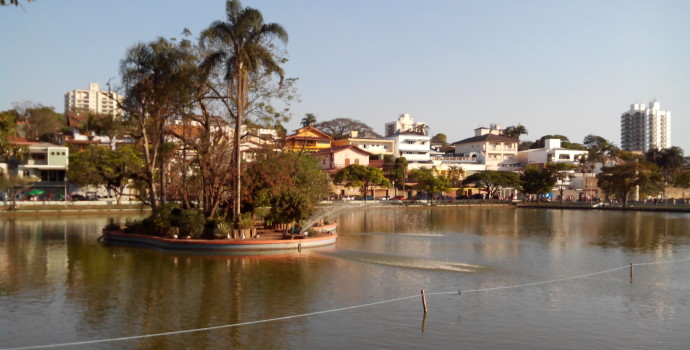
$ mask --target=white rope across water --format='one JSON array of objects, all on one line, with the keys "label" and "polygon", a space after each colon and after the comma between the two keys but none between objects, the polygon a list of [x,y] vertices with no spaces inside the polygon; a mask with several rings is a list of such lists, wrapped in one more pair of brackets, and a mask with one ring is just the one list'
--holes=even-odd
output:
[{"label": "white rope across water", "polygon": [[[105,339],[53,344],[18,347],[10,348],[0,348],[0,350],[19,350],[42,349],[86,345],[148,338],[162,336],[183,334],[244,326],[292,319],[348,310],[372,306],[420,297],[419,293],[413,295],[407,296],[375,302],[302,314],[259,320],[200,328],[149,334]],[[425,293],[428,295],[435,295],[458,294],[478,292],[485,292],[525,287],[554,283],[583,278],[629,268],[632,266],[642,266],[674,263],[690,261],[690,258],[662,261],[658,262],[636,263],[591,273],[544,281],[516,285],[466,290],[458,290],[450,292],[441,292]]]}]

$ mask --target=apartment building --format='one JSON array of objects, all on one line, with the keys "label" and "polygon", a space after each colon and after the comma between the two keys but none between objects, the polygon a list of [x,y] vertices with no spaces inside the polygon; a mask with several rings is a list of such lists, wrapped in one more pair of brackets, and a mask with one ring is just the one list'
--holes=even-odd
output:
[{"label": "apartment building", "polygon": [[64,93],[65,101],[64,105],[65,113],[74,112],[82,112],[80,113],[90,112],[98,114],[105,114],[122,115],[122,111],[118,106],[117,101],[122,102],[123,97],[115,92],[101,91],[99,83],[89,83],[89,90],[81,90],[77,89]]},{"label": "apartment building", "polygon": [[671,147],[671,112],[666,110],[662,110],[658,101],[654,100],[648,104],[632,104],[629,111],[624,112],[621,116],[621,149],[629,151],[638,151],[647,152],[650,148],[663,149]]}]

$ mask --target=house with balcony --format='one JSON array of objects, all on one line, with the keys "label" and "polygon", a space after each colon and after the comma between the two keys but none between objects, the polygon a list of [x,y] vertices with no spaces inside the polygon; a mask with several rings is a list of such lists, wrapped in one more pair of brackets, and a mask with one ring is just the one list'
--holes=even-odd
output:
[{"label": "house with balcony", "polygon": [[358,131],[351,131],[348,138],[339,140],[335,140],[331,143],[333,147],[345,146],[350,145],[355,146],[371,154],[374,158],[383,159],[384,156],[394,154],[395,140],[383,138],[364,138],[358,137]]},{"label": "house with balcony", "polygon": [[19,199],[27,199],[25,192],[31,189],[43,190],[42,198],[57,200],[65,197],[67,190],[66,173],[68,165],[69,155],[68,147],[46,143],[21,140],[15,143],[24,147],[26,153],[23,159],[9,159],[0,166],[4,176],[14,176],[31,180],[30,184],[25,185],[19,192]]},{"label": "house with balcony", "polygon": [[369,152],[352,145],[345,145],[341,146],[337,146],[326,149],[324,149],[311,153],[313,157],[317,158],[322,169],[332,174],[345,167],[354,164],[369,166],[369,158],[372,154]]},{"label": "house with balcony", "polygon": [[518,152],[516,156],[522,162],[526,165],[535,164],[535,165],[544,166],[548,163],[565,163],[573,165],[578,165],[581,158],[587,156],[588,151],[584,150],[579,150],[569,149],[561,147],[561,139],[546,139],[544,142],[546,147],[535,149],[531,149]]},{"label": "house with balcony", "polygon": [[329,135],[312,126],[307,126],[296,130],[294,134],[287,136],[285,140],[285,146],[286,150],[298,151],[315,152],[323,149],[330,148],[333,138]]},{"label": "house with balcony", "polygon": [[412,168],[417,167],[422,164],[430,164],[432,151],[430,146],[431,142],[429,136],[420,133],[412,132],[401,132],[384,138],[386,139],[394,141],[393,157],[405,157]]},{"label": "house with balcony", "polygon": [[452,143],[455,147],[455,156],[460,157],[468,158],[472,160],[477,164],[483,164],[486,170],[503,170],[510,171],[517,170],[520,166],[514,157],[518,152],[518,146],[519,140],[514,138],[510,138],[503,135],[501,128],[495,124],[491,124],[490,128],[482,127],[475,129],[475,136]]}]

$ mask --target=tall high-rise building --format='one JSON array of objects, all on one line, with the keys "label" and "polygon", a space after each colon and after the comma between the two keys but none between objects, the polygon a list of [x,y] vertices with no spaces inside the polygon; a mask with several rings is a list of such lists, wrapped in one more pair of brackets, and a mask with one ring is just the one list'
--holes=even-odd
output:
[{"label": "tall high-rise building", "polygon": [[99,114],[107,114],[122,115],[121,111],[116,101],[122,101],[122,96],[116,93],[112,92],[101,91],[99,83],[89,83],[89,90],[75,90],[65,93],[65,113],[76,112],[93,112]]},{"label": "tall high-rise building", "polygon": [[660,103],[654,100],[648,104],[632,104],[629,111],[624,112],[621,117],[621,149],[629,151],[638,151],[647,152],[650,148],[663,149],[671,147],[671,112],[660,109]]}]

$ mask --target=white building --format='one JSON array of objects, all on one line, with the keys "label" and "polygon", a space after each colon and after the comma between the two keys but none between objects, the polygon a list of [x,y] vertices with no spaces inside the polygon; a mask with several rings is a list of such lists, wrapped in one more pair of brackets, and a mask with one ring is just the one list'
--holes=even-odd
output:
[{"label": "white building", "polygon": [[455,156],[463,159],[467,159],[475,163],[484,164],[487,170],[513,170],[517,167],[512,158],[517,154],[519,140],[502,135],[502,130],[498,125],[492,124],[490,128],[482,127],[475,129],[475,136],[470,138],[465,139],[452,143],[455,147]]},{"label": "white building", "polygon": [[405,157],[409,163],[430,163],[431,158],[430,156],[431,150],[430,145],[431,141],[429,135],[423,135],[412,132],[402,132],[387,137],[384,139],[395,140],[393,152],[394,157]]},{"label": "white building", "polygon": [[578,160],[582,157],[587,155],[589,153],[584,150],[577,150],[562,148],[560,139],[545,139],[545,148],[532,149],[521,151],[519,151],[516,157],[525,165],[535,164],[538,165],[543,165],[549,163],[567,163],[573,165],[577,165]]},{"label": "white building", "polygon": [[385,123],[385,136],[387,137],[392,136],[398,133],[411,132],[427,135],[428,131],[428,127],[427,123],[421,122],[414,122],[413,118],[407,113],[400,115],[396,122]]},{"label": "white building", "polygon": [[65,98],[65,113],[74,112],[92,112],[98,114],[107,114],[122,115],[121,109],[119,109],[116,101],[122,101],[123,97],[120,95],[114,92],[101,91],[99,83],[89,83],[89,90],[73,90],[64,94]]},{"label": "white building", "polygon": [[350,136],[348,139],[334,140],[332,143],[333,148],[337,146],[353,145],[374,155],[393,155],[395,146],[395,142],[393,139],[375,138],[360,138],[357,131],[351,131]]},{"label": "white building", "polygon": [[655,100],[646,105],[644,104],[632,104],[629,111],[624,112],[621,117],[621,149],[629,151],[638,151],[647,152],[650,148],[663,149],[671,147],[671,111],[661,110],[660,103]]}]

